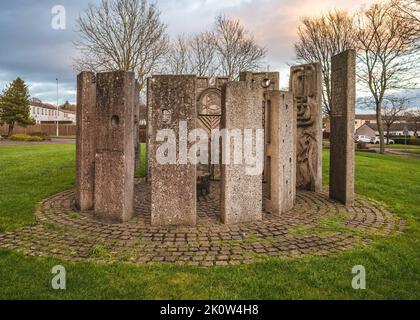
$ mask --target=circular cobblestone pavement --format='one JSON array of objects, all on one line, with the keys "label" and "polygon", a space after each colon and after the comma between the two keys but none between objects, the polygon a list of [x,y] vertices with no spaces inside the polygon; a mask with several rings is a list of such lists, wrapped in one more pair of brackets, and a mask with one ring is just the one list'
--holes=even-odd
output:
[{"label": "circular cobblestone pavement", "polygon": [[354,206],[347,208],[328,199],[327,189],[320,193],[299,191],[297,195],[295,208],[283,215],[275,216],[264,213],[263,221],[233,225],[223,225],[219,219],[220,212],[217,181],[212,183],[210,196],[198,201],[198,218],[196,227],[151,227],[150,222],[150,189],[148,184],[138,181],[136,185],[136,196],[135,200],[136,216],[125,224],[106,224],[96,221],[90,213],[76,213],[74,207],[74,190],[66,191],[53,196],[43,201],[36,214],[39,223],[35,226],[22,228],[15,231],[0,234],[0,247],[17,250],[31,256],[51,256],[73,261],[85,261],[89,260],[102,262],[125,261],[139,264],[152,263],[172,263],[196,266],[233,265],[252,262],[272,256],[291,258],[303,256],[325,256],[366,244],[376,237],[402,232],[404,222],[398,219],[376,203],[358,196]]}]

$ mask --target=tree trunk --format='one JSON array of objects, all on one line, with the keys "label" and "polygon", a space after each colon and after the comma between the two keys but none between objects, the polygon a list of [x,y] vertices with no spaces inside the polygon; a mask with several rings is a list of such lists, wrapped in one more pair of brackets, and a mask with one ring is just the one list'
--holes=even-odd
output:
[{"label": "tree trunk", "polygon": [[13,132],[14,126],[15,123],[13,122],[9,124],[8,131],[8,137],[11,137]]},{"label": "tree trunk", "polygon": [[387,125],[387,138],[386,136],[387,140],[386,138],[386,144],[389,145],[390,135],[390,125]]},{"label": "tree trunk", "polygon": [[376,112],[377,124],[380,140],[380,154],[385,154],[384,133],[381,110],[381,105],[379,102],[376,107]]}]

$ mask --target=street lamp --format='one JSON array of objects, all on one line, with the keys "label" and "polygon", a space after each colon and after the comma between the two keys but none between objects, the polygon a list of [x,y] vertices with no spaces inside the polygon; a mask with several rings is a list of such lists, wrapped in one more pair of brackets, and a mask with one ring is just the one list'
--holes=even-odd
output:
[{"label": "street lamp", "polygon": [[59,101],[58,86],[58,78],[56,78],[57,90],[57,102],[56,107],[57,111],[56,116],[56,135],[58,138],[59,134],[59,103],[58,99]]},{"label": "street lamp", "polygon": [[409,135],[409,133],[408,128],[406,123],[403,130],[403,133],[405,137],[405,145],[407,145],[407,135]]}]

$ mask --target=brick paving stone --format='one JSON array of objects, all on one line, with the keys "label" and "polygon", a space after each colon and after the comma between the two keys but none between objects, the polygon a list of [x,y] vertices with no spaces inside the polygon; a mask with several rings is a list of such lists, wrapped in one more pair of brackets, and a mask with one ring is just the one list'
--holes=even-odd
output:
[{"label": "brick paving stone", "polygon": [[[95,258],[90,252],[95,245],[101,245],[107,249],[112,256],[109,261],[121,258],[127,259],[138,264],[161,263],[207,267],[215,265],[232,265],[253,263],[259,257],[267,256],[297,258],[308,255],[319,256],[326,256],[372,242],[369,238],[343,231],[337,232],[332,236],[310,234],[312,228],[316,227],[321,218],[328,218],[343,212],[347,216],[342,225],[369,233],[382,235],[399,234],[405,229],[405,221],[396,218],[382,207],[358,196],[353,207],[347,208],[328,199],[328,190],[318,193],[303,191],[298,192],[295,209],[280,216],[276,216],[264,213],[262,221],[226,226],[220,222],[218,183],[211,183],[211,196],[197,202],[198,215],[196,227],[151,227],[150,222],[150,185],[139,181],[136,185],[135,209],[136,213],[133,219],[121,225],[109,225],[99,222],[89,213],[80,213],[78,218],[71,219],[67,213],[75,210],[74,205],[75,194],[73,190],[66,191],[44,200],[36,213],[38,225],[19,229],[13,232],[0,233],[0,247],[19,251],[31,256],[54,256],[65,260],[80,261],[89,260],[107,262],[107,257]],[[299,236],[292,231],[300,229],[305,230],[305,235]]]}]

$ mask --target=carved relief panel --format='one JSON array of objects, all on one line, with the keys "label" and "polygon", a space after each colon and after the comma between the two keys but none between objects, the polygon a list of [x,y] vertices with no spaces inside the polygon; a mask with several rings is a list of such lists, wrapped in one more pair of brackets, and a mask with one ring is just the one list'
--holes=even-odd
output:
[{"label": "carved relief panel", "polygon": [[290,81],[290,89],[293,93],[295,106],[297,111],[297,166],[296,171],[297,177],[297,188],[315,191],[319,191],[322,186],[322,124],[321,101],[322,88],[321,81],[321,68],[319,64],[310,64],[292,67]]}]

